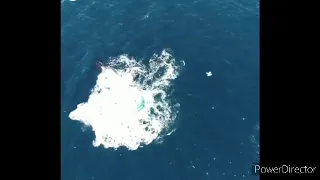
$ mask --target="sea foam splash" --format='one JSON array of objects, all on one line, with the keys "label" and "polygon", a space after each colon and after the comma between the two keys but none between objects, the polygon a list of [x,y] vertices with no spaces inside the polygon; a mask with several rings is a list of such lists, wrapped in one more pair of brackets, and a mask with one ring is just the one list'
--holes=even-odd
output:
[{"label": "sea foam splash", "polygon": [[116,58],[110,59],[106,66],[101,66],[101,72],[98,76],[96,84],[92,90],[87,102],[78,104],[76,109],[69,114],[69,119],[81,121],[84,125],[92,127],[95,134],[95,139],[93,142],[93,146],[97,147],[101,145],[107,148],[114,148],[125,147],[130,150],[135,150],[154,141],[163,137],[164,133],[169,131],[172,124],[176,118],[180,104],[170,101],[169,96],[169,88],[172,81],[179,75],[180,69],[186,64],[182,61],[181,63],[177,62],[169,52],[164,49],[160,55],[154,54],[147,66],[131,58],[126,55],[122,55]]}]

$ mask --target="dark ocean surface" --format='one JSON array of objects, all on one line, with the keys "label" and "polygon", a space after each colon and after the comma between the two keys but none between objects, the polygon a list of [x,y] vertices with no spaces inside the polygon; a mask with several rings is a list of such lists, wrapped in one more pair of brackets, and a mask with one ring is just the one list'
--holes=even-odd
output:
[{"label": "dark ocean surface", "polygon": [[[61,3],[61,68],[62,77],[61,81],[62,101],[61,117],[62,147],[62,180],[201,180],[258,179],[258,176],[251,175],[252,163],[258,162],[259,156],[259,1],[255,0],[118,0],[78,0],[73,2],[66,0]],[[91,89],[95,84],[98,73],[94,65],[96,61],[105,59],[123,54],[148,61],[153,53],[161,53],[164,48],[170,48],[174,57],[178,60],[184,60],[186,64],[177,79],[173,81],[173,98],[180,103],[180,110],[175,125],[176,131],[169,136],[165,137],[162,144],[153,143],[135,151],[127,151],[124,147],[116,150],[93,147],[94,133],[89,129],[83,130],[83,125],[77,121],[73,121],[68,118],[69,113],[76,108],[77,104],[87,101]],[[205,76],[208,71],[213,72],[211,77]]]}]

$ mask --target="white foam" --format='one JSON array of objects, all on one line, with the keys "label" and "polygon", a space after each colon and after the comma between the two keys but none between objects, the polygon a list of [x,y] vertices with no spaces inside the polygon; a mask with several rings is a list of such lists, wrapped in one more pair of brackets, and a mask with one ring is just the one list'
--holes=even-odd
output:
[{"label": "white foam", "polygon": [[[87,102],[79,104],[76,109],[69,114],[69,119],[81,121],[85,126],[90,126],[95,133],[95,139],[92,144],[96,147],[101,145],[107,148],[112,148],[116,149],[122,146],[131,150],[135,150],[144,145],[148,145],[155,140],[160,138],[163,133],[170,129],[170,126],[174,121],[178,112],[179,104],[171,102],[168,95],[168,91],[172,81],[178,76],[180,69],[185,63],[178,64],[172,56],[164,49],[160,55],[154,55],[149,61],[147,66],[130,58],[126,55],[122,55],[116,58],[110,59],[106,66],[102,66],[102,71],[98,76],[95,87],[92,90]],[[141,110],[141,104],[143,100],[144,106]]]}]

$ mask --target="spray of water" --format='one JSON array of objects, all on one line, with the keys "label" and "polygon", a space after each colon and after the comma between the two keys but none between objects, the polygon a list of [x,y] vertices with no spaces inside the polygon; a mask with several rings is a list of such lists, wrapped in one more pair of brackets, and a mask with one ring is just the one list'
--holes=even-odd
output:
[{"label": "spray of water", "polygon": [[170,86],[173,80],[177,78],[181,68],[186,64],[183,62],[177,62],[169,52],[164,49],[160,55],[155,54],[149,61],[147,66],[140,61],[130,58],[126,55],[122,55],[118,57],[110,59],[106,66],[102,66],[101,73],[98,75],[96,83],[89,96],[88,101],[77,105],[77,108],[69,114],[69,119],[81,121],[85,126],[90,126],[96,135],[92,145],[96,147],[101,145],[107,148],[112,148],[116,149],[122,146],[130,150],[135,150],[144,145],[147,145],[162,137],[163,134],[169,130],[177,115],[178,111],[180,105],[170,99]]}]

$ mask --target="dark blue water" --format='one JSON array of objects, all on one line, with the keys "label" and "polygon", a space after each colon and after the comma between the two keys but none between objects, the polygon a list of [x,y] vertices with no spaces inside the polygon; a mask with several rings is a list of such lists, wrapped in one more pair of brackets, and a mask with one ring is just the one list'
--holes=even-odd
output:
[{"label": "dark blue water", "polygon": [[[258,161],[259,141],[259,2],[248,0],[152,0],[79,0],[75,2],[64,1],[61,8],[62,18],[61,23],[62,41],[62,111],[62,180],[179,180],[226,179],[259,179],[251,174],[251,164]],[[116,151],[100,147],[94,149],[92,142],[94,135],[89,128],[85,132],[79,122],[70,120],[67,115],[75,109],[76,105],[87,100],[90,90],[94,85],[98,73],[94,67],[94,63],[98,60],[104,60],[122,54],[128,54],[136,58],[148,60],[153,53],[159,53],[165,48],[170,48],[175,58],[179,60],[184,60],[186,64],[179,77],[173,83],[173,98],[181,104],[180,112],[175,125],[177,129],[171,136],[167,136],[162,144],[152,144],[138,150],[129,152],[123,148]],[[213,72],[211,77],[206,76],[207,71]]]}]

